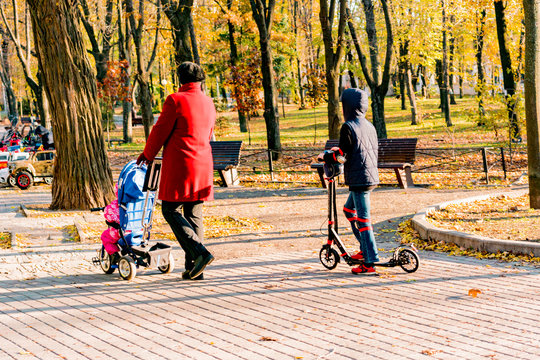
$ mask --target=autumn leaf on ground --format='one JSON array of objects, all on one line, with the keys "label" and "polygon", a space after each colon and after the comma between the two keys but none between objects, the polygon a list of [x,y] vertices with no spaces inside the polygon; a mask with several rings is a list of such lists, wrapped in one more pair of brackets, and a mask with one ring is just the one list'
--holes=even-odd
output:
[{"label": "autumn leaf on ground", "polygon": [[439,352],[441,352],[441,350],[422,350],[421,353],[425,355],[434,355]]},{"label": "autumn leaf on ground", "polygon": [[265,336],[262,336],[260,339],[260,341],[278,341],[277,339]]},{"label": "autumn leaf on ground", "polygon": [[468,294],[470,296],[474,298],[478,297],[476,296],[479,296],[477,295],[482,293],[482,291],[478,289],[469,289]]}]

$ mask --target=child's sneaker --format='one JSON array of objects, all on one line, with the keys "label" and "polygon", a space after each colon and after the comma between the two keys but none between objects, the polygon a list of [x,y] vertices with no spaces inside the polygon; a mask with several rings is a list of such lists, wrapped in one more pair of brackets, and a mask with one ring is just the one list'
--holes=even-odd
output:
[{"label": "child's sneaker", "polygon": [[363,254],[362,251],[358,251],[357,253],[351,256],[351,259],[358,260],[364,260]]},{"label": "child's sneaker", "polygon": [[375,275],[377,274],[373,266],[367,266],[364,264],[361,265],[357,267],[353,268],[352,269],[352,273],[358,275],[358,274],[363,275]]}]

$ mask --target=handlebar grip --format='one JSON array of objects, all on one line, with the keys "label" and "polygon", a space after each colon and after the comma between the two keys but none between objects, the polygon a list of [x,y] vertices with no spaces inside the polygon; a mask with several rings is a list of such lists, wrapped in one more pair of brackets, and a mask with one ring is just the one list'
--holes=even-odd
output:
[{"label": "handlebar grip", "polygon": [[90,211],[93,212],[97,211],[101,211],[105,209],[105,207],[99,207],[95,208],[91,208]]}]

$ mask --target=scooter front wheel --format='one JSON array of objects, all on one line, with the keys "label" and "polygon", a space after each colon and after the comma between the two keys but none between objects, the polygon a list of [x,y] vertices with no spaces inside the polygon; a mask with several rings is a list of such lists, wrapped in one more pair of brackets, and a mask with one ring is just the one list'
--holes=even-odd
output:
[{"label": "scooter front wheel", "polygon": [[413,251],[409,249],[400,249],[397,257],[397,261],[400,266],[405,272],[409,273],[413,273],[418,269],[419,265],[419,258],[417,254]]},{"label": "scooter front wheel", "polygon": [[328,246],[324,246],[326,247],[321,248],[319,255],[320,262],[321,262],[323,266],[329,270],[333,270],[337,265],[338,264],[340,259],[339,255],[336,250]]}]

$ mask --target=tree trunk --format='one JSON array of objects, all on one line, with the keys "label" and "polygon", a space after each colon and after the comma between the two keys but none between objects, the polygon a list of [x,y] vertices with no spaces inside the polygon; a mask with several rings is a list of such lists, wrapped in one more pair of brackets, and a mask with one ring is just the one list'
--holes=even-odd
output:
[{"label": "tree trunk", "polygon": [[540,133],[539,131],[540,123],[540,38],[538,35],[537,25],[540,21],[540,0],[523,0],[525,21],[525,102],[526,120],[528,163],[529,192],[530,206],[535,209],[540,209]]},{"label": "tree trunk", "polygon": [[259,32],[259,39],[261,55],[261,64],[262,82],[264,94],[264,117],[266,125],[268,149],[272,151],[272,157],[276,160],[282,157],[281,151],[282,149],[280,138],[279,117],[276,104],[276,89],[272,61],[272,53],[270,44],[272,21],[273,23],[273,15],[275,8],[275,0],[269,0],[266,5],[265,0],[250,0],[251,9]]},{"label": "tree trunk", "polygon": [[[228,19],[228,34],[230,50],[230,63],[232,67],[236,66],[238,59],[238,52],[236,43],[235,38],[235,28],[233,23]],[[240,130],[243,134],[248,131],[247,126],[247,121],[245,113],[240,109],[238,109],[239,125]],[[232,7],[232,0],[227,0],[227,8],[230,10]],[[233,71],[233,75],[237,73]]]},{"label": "tree trunk", "polygon": [[446,0],[442,0],[442,29],[443,27],[442,36],[442,51],[441,74],[442,77],[441,82],[442,85],[441,90],[441,105],[444,115],[447,128],[452,126],[452,122],[450,116],[450,112],[448,88],[448,63],[447,56],[448,58],[447,35],[447,24],[446,9]]},{"label": "tree trunk", "polygon": [[107,205],[114,197],[112,176],[102,134],[101,115],[97,97],[96,80],[89,62],[79,26],[77,9],[67,0],[27,0],[30,9],[38,59],[43,70],[43,80],[51,109],[57,157],[55,162],[51,209],[86,209]]},{"label": "tree trunk", "polygon": [[447,31],[450,33],[449,46],[449,61],[448,70],[449,76],[448,74],[449,83],[448,81],[449,87],[449,104],[453,105],[457,104],[455,99],[454,88],[455,61],[455,41],[454,32],[455,16],[451,14],[449,18],[450,24],[450,30]]},{"label": "tree trunk", "polygon": [[340,112],[339,97],[339,74],[334,71],[330,71],[326,70],[326,78],[328,94],[328,121],[329,139],[339,139],[340,130],[341,124]]},{"label": "tree trunk", "polygon": [[[131,33],[129,29],[129,24],[127,20],[124,21],[120,20],[125,18],[122,11],[122,6],[118,6],[118,17],[119,21],[118,28],[118,38],[119,58],[121,61],[125,60],[128,64],[128,68],[122,68],[122,71],[127,72],[124,85],[127,89],[131,89],[131,56],[130,51]],[[133,139],[133,121],[132,116],[133,104],[131,100],[131,95],[128,99],[123,99],[122,104],[123,141],[127,143],[132,143]],[[127,93],[131,94],[131,90]]]},{"label": "tree trunk", "polygon": [[494,4],[495,10],[495,15],[497,30],[497,35],[504,83],[504,87],[506,91],[506,101],[509,120],[510,132],[510,140],[521,142],[521,130],[518,121],[517,110],[516,112],[517,98],[515,95],[516,88],[515,83],[514,72],[512,68],[512,60],[507,45],[507,37],[505,13],[505,7],[502,0],[495,0]]},{"label": "tree trunk", "polygon": [[379,139],[386,139],[387,135],[384,112],[384,99],[386,95],[386,91],[382,92],[379,87],[371,90],[371,97],[372,103],[371,105],[373,113],[373,124],[376,130]]},{"label": "tree trunk", "polygon": [[333,23],[335,15],[336,1],[332,0],[328,4],[328,0],[320,0],[320,9],[319,16],[324,46],[325,56],[326,72],[325,76],[328,94],[328,105],[327,109],[328,117],[328,125],[329,139],[338,139],[341,125],[341,113],[339,105],[339,92],[340,66],[343,58],[345,42],[344,38],[345,22],[347,17],[346,10],[346,0],[340,0],[338,9],[338,32],[334,41],[333,27]]},{"label": "tree trunk", "polygon": [[485,32],[486,14],[486,10],[484,9],[477,13],[476,30],[475,40],[476,50],[476,55],[477,75],[477,86],[478,109],[479,115],[478,126],[482,126],[485,125],[484,117],[485,117],[484,101],[483,99],[485,87],[485,78],[483,64],[484,30]]},{"label": "tree trunk", "polygon": [[[373,9],[373,5],[371,0],[363,0],[364,10],[366,17],[366,30],[370,47],[371,71],[368,68],[366,58],[361,49],[352,21],[348,21],[348,25],[352,40],[357,52],[365,79],[370,89],[371,93],[373,116],[373,123],[379,139],[387,138],[384,109],[384,101],[390,81],[390,70],[392,59],[393,36],[392,27],[392,22],[389,9],[386,0],[381,0],[382,9],[384,13],[387,37],[386,42],[386,52],[385,56],[384,69],[381,77],[378,58],[379,54],[377,44],[378,43],[376,29],[375,19]],[[350,13],[347,9],[347,15],[350,19]]]},{"label": "tree trunk", "polygon": [[270,43],[260,35],[261,59],[261,64],[262,82],[264,94],[264,116],[267,132],[267,140],[269,149],[274,151],[273,156],[275,160],[281,157],[281,150],[282,148],[280,139],[279,116],[276,104],[276,90],[273,69]]},{"label": "tree trunk", "polygon": [[12,78],[11,73],[11,64],[10,60],[12,49],[11,42],[5,30],[0,25],[0,32],[2,36],[1,51],[0,50],[1,57],[0,55],[1,64],[0,77],[4,87],[7,103],[4,105],[7,109],[9,118],[14,119],[18,118],[17,100],[13,88]]},{"label": "tree trunk", "polygon": [[[174,58],[175,62],[174,67],[178,72],[178,66],[184,62],[189,61],[193,62],[195,60],[194,53],[192,46],[195,42],[194,30],[190,29],[193,23],[192,16],[193,0],[181,0],[177,1],[165,0],[161,0],[163,10],[171,23],[173,30],[173,44],[175,51]],[[198,55],[196,48],[194,52]]]},{"label": "tree trunk", "polygon": [[408,56],[406,46],[402,40],[400,43],[399,50],[400,56],[398,68],[399,68],[399,78],[400,94],[401,106],[401,110],[406,110],[406,92],[405,83],[406,79],[405,75],[406,69],[406,57]]},{"label": "tree trunk", "polygon": [[139,89],[139,98],[140,108],[142,119],[145,137],[147,140],[154,122],[152,111],[152,95],[150,89],[150,85],[147,73],[138,79]]},{"label": "tree trunk", "polygon": [[427,69],[425,66],[421,65],[421,67],[419,70],[419,74],[423,75],[422,76],[422,82],[421,93],[423,98],[430,98],[430,96],[427,90],[427,85],[428,80]]},{"label": "tree trunk", "polygon": [[409,99],[411,110],[411,125],[418,125],[417,109],[416,96],[413,88],[412,81],[412,74],[411,69],[409,64],[407,64],[407,67],[405,71],[405,81],[407,89],[407,94]]}]

